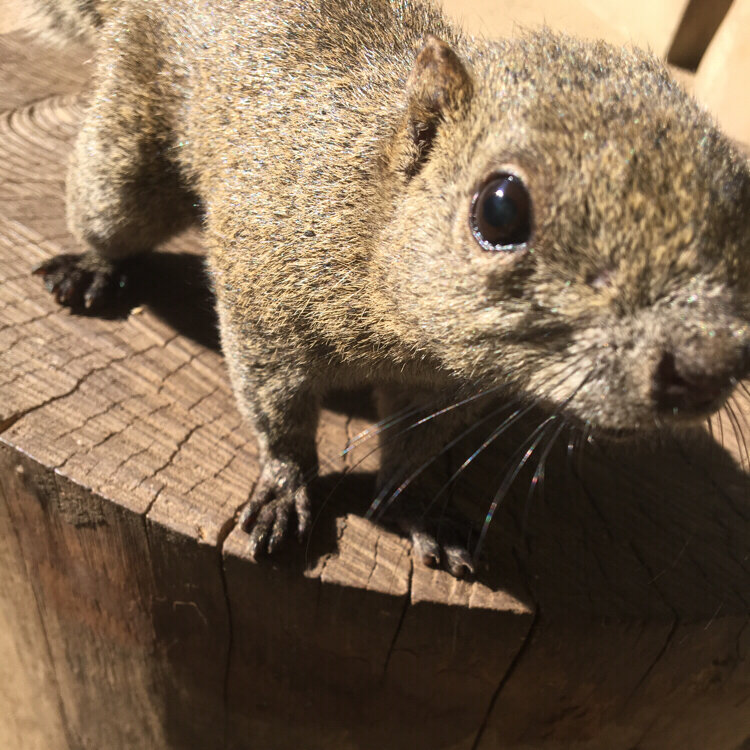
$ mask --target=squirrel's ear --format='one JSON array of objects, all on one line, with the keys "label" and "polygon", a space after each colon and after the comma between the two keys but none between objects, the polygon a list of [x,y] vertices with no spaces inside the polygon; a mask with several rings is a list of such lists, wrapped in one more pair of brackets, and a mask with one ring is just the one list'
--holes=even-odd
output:
[{"label": "squirrel's ear", "polygon": [[450,115],[456,116],[465,110],[471,98],[473,90],[472,80],[458,56],[446,42],[430,35],[418,55],[407,83],[408,101],[406,135],[411,141],[407,163],[403,165],[409,177],[418,172],[428,155],[440,123]]}]

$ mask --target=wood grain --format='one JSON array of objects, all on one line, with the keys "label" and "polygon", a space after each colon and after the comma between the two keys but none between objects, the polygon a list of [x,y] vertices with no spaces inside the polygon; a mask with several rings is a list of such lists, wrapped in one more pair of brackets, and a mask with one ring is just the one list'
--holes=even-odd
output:
[{"label": "wood grain", "polygon": [[[0,528],[0,626],[0,740],[13,749],[192,748],[336,749],[359,748],[586,748],[592,750],[740,750],[750,737],[750,476],[727,418],[709,434],[644,447],[586,444],[570,455],[563,444],[549,458],[545,491],[529,496],[530,472],[522,473],[493,522],[487,544],[487,565],[475,583],[457,582],[445,574],[413,566],[406,541],[362,519],[372,496],[375,453],[358,465],[369,444],[341,459],[341,450],[373,417],[366,394],[334,394],[322,419],[318,443],[323,471],[312,487],[320,512],[309,545],[257,564],[249,559],[235,516],[257,477],[257,450],[237,413],[216,339],[196,234],[185,235],[142,263],[133,280],[136,293],[118,319],[76,317],[57,308],[28,270],[50,254],[75,250],[65,228],[62,196],[65,164],[81,113],[89,52],[50,50],[13,35],[0,38]],[[479,520],[498,485],[497,469],[533,426],[532,422],[482,456],[455,487],[454,501]],[[473,448],[458,444],[446,460],[456,467]]]}]

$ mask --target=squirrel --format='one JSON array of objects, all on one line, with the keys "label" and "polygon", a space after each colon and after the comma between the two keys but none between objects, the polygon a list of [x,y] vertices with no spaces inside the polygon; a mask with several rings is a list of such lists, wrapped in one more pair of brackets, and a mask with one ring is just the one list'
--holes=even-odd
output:
[{"label": "squirrel", "polygon": [[[34,0],[56,30],[94,40],[98,49],[93,93],[75,145],[67,185],[68,225],[86,251],[51,259],[37,269],[60,304],[94,312],[112,295],[119,264],[198,221],[202,224],[227,366],[240,409],[256,432],[262,463],[261,475],[240,518],[253,555],[274,551],[286,536],[308,532],[311,515],[306,479],[317,465],[315,434],[321,395],[331,387],[374,385],[383,416],[438,398],[455,405],[494,392],[544,406],[560,418],[621,439],[697,423],[720,408],[750,367],[750,171],[744,157],[652,53],[567,37],[545,29],[497,42],[468,36],[422,0],[271,0],[262,3],[237,0]],[[430,518],[415,511],[418,480],[397,505],[402,529],[412,537],[415,558],[460,576],[474,572],[474,559],[461,535],[441,536]],[[415,430],[382,443],[381,483],[428,463],[461,422],[447,418],[427,437]]]}]

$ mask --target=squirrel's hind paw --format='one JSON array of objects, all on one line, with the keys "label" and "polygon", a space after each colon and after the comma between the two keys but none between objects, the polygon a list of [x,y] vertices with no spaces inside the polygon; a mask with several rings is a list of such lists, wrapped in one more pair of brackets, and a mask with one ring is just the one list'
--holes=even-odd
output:
[{"label": "squirrel's hind paw", "polygon": [[309,498],[305,485],[297,478],[298,473],[283,466],[272,473],[264,470],[251,497],[241,512],[238,522],[241,528],[249,534],[249,549],[253,558],[276,551],[289,534],[292,526],[291,516],[296,516],[296,535],[300,541],[306,536],[310,525],[311,515]]},{"label": "squirrel's hind paw", "polygon": [[120,273],[108,262],[89,253],[81,254],[63,254],[55,256],[39,264],[32,270],[32,274],[41,276],[47,289],[55,298],[58,303],[77,311],[96,311],[114,302],[119,296],[126,282],[124,274]]}]

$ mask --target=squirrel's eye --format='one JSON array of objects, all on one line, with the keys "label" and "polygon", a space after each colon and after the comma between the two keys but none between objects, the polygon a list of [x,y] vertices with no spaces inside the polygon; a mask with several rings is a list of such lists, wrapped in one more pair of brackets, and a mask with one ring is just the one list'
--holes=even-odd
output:
[{"label": "squirrel's eye", "polygon": [[527,242],[531,233],[531,198],[520,178],[513,174],[503,173],[492,177],[484,184],[473,198],[470,217],[471,231],[481,247],[487,250],[513,250]]}]

